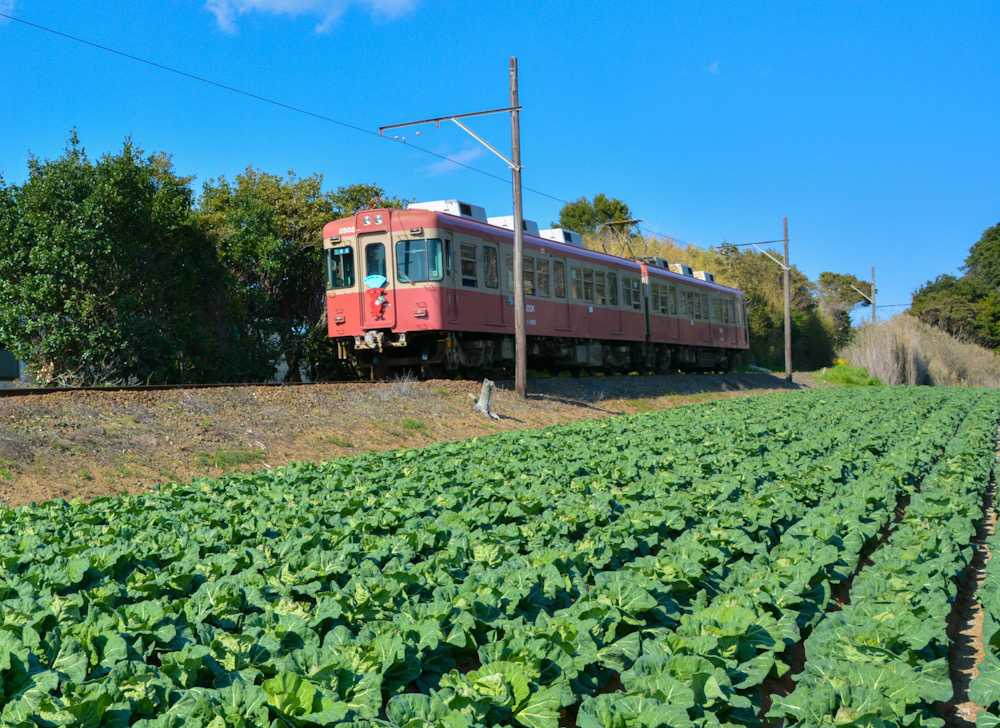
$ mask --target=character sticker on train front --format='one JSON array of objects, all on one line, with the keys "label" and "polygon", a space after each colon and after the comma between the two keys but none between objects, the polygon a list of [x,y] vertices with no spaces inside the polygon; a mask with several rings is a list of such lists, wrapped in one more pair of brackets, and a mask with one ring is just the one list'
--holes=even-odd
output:
[{"label": "character sticker on train front", "polygon": [[385,290],[387,279],[381,275],[369,275],[364,280],[368,295],[372,315],[377,319],[384,319],[385,308],[391,305],[388,301]]}]

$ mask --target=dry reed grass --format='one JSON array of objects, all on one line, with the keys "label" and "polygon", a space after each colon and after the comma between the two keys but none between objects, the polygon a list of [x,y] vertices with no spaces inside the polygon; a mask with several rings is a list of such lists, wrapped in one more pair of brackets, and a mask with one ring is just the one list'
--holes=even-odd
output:
[{"label": "dry reed grass", "polygon": [[995,388],[1000,386],[1000,357],[994,352],[969,342],[961,341],[940,330],[923,323],[911,316],[904,314],[877,324],[864,324],[858,328],[851,342],[842,352],[842,356],[856,366],[865,368],[873,376],[890,385],[978,386]]}]

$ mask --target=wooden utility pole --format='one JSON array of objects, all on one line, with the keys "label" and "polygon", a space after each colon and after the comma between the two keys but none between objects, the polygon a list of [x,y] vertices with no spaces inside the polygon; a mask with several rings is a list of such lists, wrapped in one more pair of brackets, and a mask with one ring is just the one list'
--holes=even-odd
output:
[{"label": "wooden utility pole", "polygon": [[526,399],[527,381],[525,303],[524,298],[524,256],[520,149],[519,118],[517,57],[510,57],[510,94],[512,149],[512,177],[514,220],[514,262],[515,374],[515,390],[518,397]]},{"label": "wooden utility pole", "polygon": [[793,379],[792,354],[791,317],[791,282],[789,256],[789,244],[787,216],[783,220],[784,233],[783,238],[784,254],[783,258],[784,278],[784,312],[785,322],[784,326],[785,342],[785,354],[786,380],[791,383]]}]

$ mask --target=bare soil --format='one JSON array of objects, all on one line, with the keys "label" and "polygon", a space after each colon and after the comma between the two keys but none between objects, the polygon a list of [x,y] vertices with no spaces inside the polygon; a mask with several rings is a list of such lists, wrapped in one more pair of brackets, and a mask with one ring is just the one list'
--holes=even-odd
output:
[{"label": "bare soil", "polygon": [[57,498],[86,500],[101,496],[141,492],[166,482],[276,467],[295,461],[316,461],[366,452],[419,446],[508,430],[539,428],[554,424],[662,409],[689,403],[800,388],[813,384],[808,374],[796,374],[792,385],[777,375],[731,374],[558,378],[530,380],[528,399],[517,398],[511,382],[498,382],[492,402],[498,421],[471,411],[482,382],[442,380],[422,382],[406,378],[382,384],[340,383],[279,387],[239,386],[226,388],[129,392],[75,392],[0,398],[0,505],[15,506]]}]

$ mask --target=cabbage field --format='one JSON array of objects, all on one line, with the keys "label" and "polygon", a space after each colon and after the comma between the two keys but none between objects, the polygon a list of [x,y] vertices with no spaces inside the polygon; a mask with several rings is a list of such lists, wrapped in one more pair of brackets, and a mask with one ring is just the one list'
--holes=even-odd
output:
[{"label": "cabbage field", "polygon": [[[331,726],[590,728],[756,726],[943,726],[940,703],[952,699],[947,624],[959,583],[971,560],[995,459],[1000,395],[990,391],[923,388],[844,388],[771,395],[471,440],[163,487],[147,495],[0,509],[0,727],[137,726],[148,728]],[[1000,558],[984,587],[986,662],[972,689],[983,727],[1000,724]]]}]

